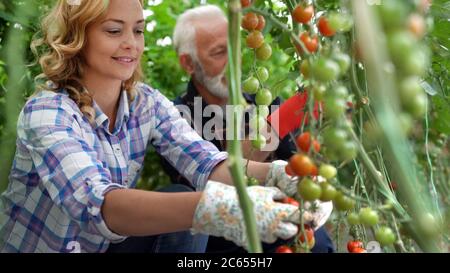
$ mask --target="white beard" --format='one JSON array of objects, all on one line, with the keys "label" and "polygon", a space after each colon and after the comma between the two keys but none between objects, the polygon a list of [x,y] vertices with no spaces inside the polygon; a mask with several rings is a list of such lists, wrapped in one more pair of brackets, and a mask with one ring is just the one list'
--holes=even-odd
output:
[{"label": "white beard", "polygon": [[228,85],[223,83],[225,76],[226,69],[225,69],[218,75],[214,77],[211,77],[207,76],[203,69],[203,68],[200,63],[196,62],[194,62],[194,71],[196,79],[201,84],[207,88],[210,93],[217,97],[224,99],[228,99],[229,97]]}]

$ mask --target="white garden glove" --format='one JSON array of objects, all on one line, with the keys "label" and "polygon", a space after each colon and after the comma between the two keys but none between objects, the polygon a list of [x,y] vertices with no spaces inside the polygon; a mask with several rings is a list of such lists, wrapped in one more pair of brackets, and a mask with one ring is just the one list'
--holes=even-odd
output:
[{"label": "white garden glove", "polygon": [[[272,162],[267,177],[265,185],[271,187],[277,187],[288,196],[297,196],[297,190],[298,178],[290,176],[286,173],[285,168],[288,162],[281,160],[277,160]],[[322,202],[317,200],[313,202],[315,208],[313,211],[309,210],[312,206],[310,202],[304,202],[304,209],[306,210],[303,215],[303,220],[316,230],[325,224],[332,212],[333,208],[332,202]],[[326,181],[323,177],[317,176],[317,179],[319,183]]]},{"label": "white garden glove", "polygon": [[[200,233],[223,237],[228,240],[232,241],[239,246],[247,247],[247,238],[242,211],[239,204],[237,192],[235,187],[212,181],[208,181],[195,212],[191,231],[193,234]],[[297,207],[287,204],[273,201],[282,199],[286,196],[277,188],[257,186],[246,187],[249,198],[253,204],[257,227],[261,240],[267,243],[272,243],[276,241],[278,237],[284,239],[288,239],[296,235],[298,231],[298,227],[294,223],[299,224],[299,211]]]},{"label": "white garden glove", "polygon": [[283,192],[287,195],[291,197],[297,193],[297,189],[298,179],[295,177],[290,176],[286,174],[285,168],[288,162],[281,160],[276,160],[271,163],[267,177],[266,176],[265,186],[273,187],[277,187]]}]

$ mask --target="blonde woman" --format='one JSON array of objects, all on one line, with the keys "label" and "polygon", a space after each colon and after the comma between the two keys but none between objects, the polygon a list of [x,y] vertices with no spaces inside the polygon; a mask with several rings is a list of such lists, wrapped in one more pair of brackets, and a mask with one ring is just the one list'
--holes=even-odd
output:
[{"label": "blonde woman", "polygon": [[[242,246],[246,241],[241,211],[227,166],[227,153],[220,152],[211,144],[201,139],[181,117],[174,105],[156,90],[139,82],[140,61],[144,48],[143,0],[59,0],[42,23],[42,37],[33,41],[32,47],[38,56],[47,85],[26,102],[18,120],[17,148],[8,188],[2,196],[7,221],[1,227],[0,248],[1,252],[158,252],[164,243],[160,239],[169,234],[175,235],[171,239],[202,234],[222,236]],[[297,231],[298,211],[296,207],[274,201],[285,196],[282,192],[293,195],[296,181],[279,171],[284,167],[273,164],[250,162],[249,174],[258,178],[262,185],[279,187],[250,187],[247,192],[253,201],[260,236],[264,242],[274,242],[278,237],[290,239]],[[133,189],[149,143],[193,184],[198,192],[151,192]],[[185,248],[186,239],[174,244],[163,251],[202,251],[202,248]]]}]

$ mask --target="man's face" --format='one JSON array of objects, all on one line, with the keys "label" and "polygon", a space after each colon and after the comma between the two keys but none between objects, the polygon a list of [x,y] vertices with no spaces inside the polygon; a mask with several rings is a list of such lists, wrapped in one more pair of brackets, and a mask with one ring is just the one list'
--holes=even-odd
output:
[{"label": "man's face", "polygon": [[197,60],[193,59],[195,68],[194,77],[213,94],[224,99],[228,97],[228,89],[225,75],[228,58],[227,45],[228,26],[227,21],[223,18],[215,18],[207,21],[199,22],[196,33]]}]

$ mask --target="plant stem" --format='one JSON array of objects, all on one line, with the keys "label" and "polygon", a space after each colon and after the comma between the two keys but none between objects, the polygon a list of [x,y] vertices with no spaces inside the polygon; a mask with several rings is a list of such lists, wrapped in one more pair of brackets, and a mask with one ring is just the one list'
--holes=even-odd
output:
[{"label": "plant stem", "polygon": [[229,85],[230,101],[234,108],[232,122],[233,138],[228,141],[228,151],[229,155],[230,169],[237,192],[244,219],[246,229],[248,244],[248,249],[250,253],[262,253],[262,248],[261,243],[257,229],[256,220],[253,211],[253,204],[247,194],[244,173],[241,143],[239,140],[242,116],[241,105],[243,100],[241,90],[241,41],[240,36],[241,14],[241,5],[239,0],[230,0],[228,8],[229,15],[228,47],[229,57],[228,74],[230,81]]}]

